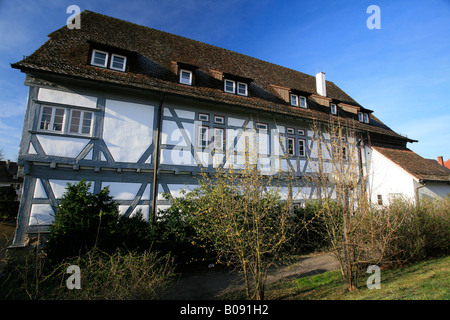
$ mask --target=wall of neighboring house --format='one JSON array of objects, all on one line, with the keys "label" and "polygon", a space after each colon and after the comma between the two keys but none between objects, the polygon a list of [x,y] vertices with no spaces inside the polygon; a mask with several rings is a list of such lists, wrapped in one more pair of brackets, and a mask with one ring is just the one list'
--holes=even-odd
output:
[{"label": "wall of neighboring house", "polygon": [[415,189],[414,178],[407,172],[399,166],[384,156],[376,150],[366,146],[364,148],[366,174],[367,180],[367,190],[372,203],[377,204],[388,205],[391,199],[397,197],[403,197],[414,200],[415,198]]},{"label": "wall of neighboring house", "polygon": [[415,182],[415,187],[417,191],[419,198],[420,199],[434,198],[450,196],[450,184],[441,182],[426,182],[423,184],[418,183],[420,182]]}]

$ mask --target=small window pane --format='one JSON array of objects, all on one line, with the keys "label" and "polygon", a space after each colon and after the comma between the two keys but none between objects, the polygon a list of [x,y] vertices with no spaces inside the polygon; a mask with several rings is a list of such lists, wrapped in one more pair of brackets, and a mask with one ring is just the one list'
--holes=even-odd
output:
[{"label": "small window pane", "polygon": [[81,116],[81,111],[73,110],[72,111],[72,115],[70,127],[70,132],[73,133],[78,133]]},{"label": "small window pane", "polygon": [[125,70],[125,57],[122,57],[114,55],[112,57],[111,68],[123,71]]},{"label": "small window pane", "polygon": [[57,108],[55,111],[55,116],[53,124],[53,130],[56,131],[62,131],[65,110],[60,108]]},{"label": "small window pane", "polygon": [[93,53],[93,57],[92,64],[100,66],[106,67],[107,61],[107,56],[109,56],[105,53],[100,52],[98,51],[94,51]]},{"label": "small window pane", "polygon": [[298,96],[293,94],[291,94],[291,105],[296,106],[298,106]]},{"label": "small window pane", "polygon": [[51,122],[52,110],[54,110],[50,107],[44,107],[43,110],[41,120],[40,129],[45,130],[49,130],[49,127]]},{"label": "small window pane", "polygon": [[305,140],[301,139],[298,140],[299,156],[305,156],[306,152],[305,154]]},{"label": "small window pane", "polygon": [[220,116],[214,116],[214,123],[219,124],[224,124],[225,122],[224,117]]},{"label": "small window pane", "polygon": [[214,148],[218,150],[223,150],[224,145],[223,140],[224,130],[219,128],[215,128],[214,131]]},{"label": "small window pane", "polygon": [[180,75],[180,83],[190,85],[192,84],[192,72],[184,70],[181,70]]},{"label": "small window pane", "polygon": [[225,91],[229,93],[235,93],[235,82],[230,80],[225,80]]},{"label": "small window pane", "polygon": [[300,97],[300,107],[305,108],[307,107],[307,102],[305,97]]},{"label": "small window pane", "polygon": [[199,143],[201,147],[207,147],[208,143],[208,127],[200,127],[199,134]]},{"label": "small window pane", "polygon": [[289,137],[287,141],[288,143],[288,154],[290,155],[294,155],[294,139],[290,138]]},{"label": "small window pane", "polygon": [[238,83],[238,92],[236,92],[240,95],[245,95],[246,97],[247,93],[247,84],[243,83]]}]

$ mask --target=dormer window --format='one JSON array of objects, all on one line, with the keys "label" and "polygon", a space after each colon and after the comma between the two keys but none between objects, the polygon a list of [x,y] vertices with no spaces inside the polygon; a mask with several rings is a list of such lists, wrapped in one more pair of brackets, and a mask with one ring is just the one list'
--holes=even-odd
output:
[{"label": "dormer window", "polygon": [[183,69],[181,69],[180,72],[180,76],[179,81],[181,84],[192,85],[193,74],[192,71]]},{"label": "dormer window", "polygon": [[225,79],[224,82],[224,90],[226,93],[230,93],[234,94],[236,91],[236,82],[232,80]]},{"label": "dormer window", "polygon": [[305,108],[307,108],[307,101],[305,97],[301,96],[299,98],[300,103],[300,107]]},{"label": "dormer window", "polygon": [[362,112],[358,112],[358,120],[361,122],[365,121],[364,120],[364,116]]},{"label": "dormer window", "polygon": [[331,114],[336,115],[337,115],[337,108],[336,104],[332,104],[330,105],[331,113]]},{"label": "dormer window", "polygon": [[91,65],[107,68],[108,56],[108,52],[106,52],[98,50],[93,50],[92,55],[91,61]]},{"label": "dormer window", "polygon": [[296,106],[300,105],[298,103],[298,96],[294,94],[291,94],[290,97],[290,101],[292,106]]},{"label": "dormer window", "polygon": [[361,112],[358,112],[358,120],[361,122],[367,123],[368,125],[369,121],[369,114]]},{"label": "dormer window", "polygon": [[365,123],[369,123],[369,116],[366,112],[366,114],[364,114],[364,121]]},{"label": "dormer window", "polygon": [[248,94],[248,85],[246,83],[238,82],[237,85],[237,93],[238,95],[247,96]]},{"label": "dormer window", "polygon": [[126,69],[127,57],[122,55],[94,49],[92,52],[91,61],[91,65],[104,68],[108,68],[112,70],[120,71],[124,72]]},{"label": "dormer window", "polygon": [[119,71],[125,71],[126,66],[126,62],[127,58],[124,56],[119,55],[115,54],[112,54],[111,58],[110,67],[111,69]]},{"label": "dormer window", "polygon": [[232,94],[236,94],[242,96],[248,96],[249,94],[249,83],[251,83],[252,79],[246,78],[239,76],[231,74],[225,73],[223,73],[223,78],[224,92]]},{"label": "dormer window", "polygon": [[307,101],[306,97],[297,95],[298,94],[291,94],[290,97],[290,102],[292,106],[296,106],[296,107],[300,106],[302,108],[307,108]]}]

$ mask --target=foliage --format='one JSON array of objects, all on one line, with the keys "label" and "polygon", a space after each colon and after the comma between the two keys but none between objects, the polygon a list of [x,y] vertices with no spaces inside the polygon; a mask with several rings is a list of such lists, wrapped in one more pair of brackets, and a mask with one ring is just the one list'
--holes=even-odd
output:
[{"label": "foliage", "polygon": [[[37,252],[28,252],[10,260],[3,276],[0,280],[0,299],[6,299],[107,299],[157,299],[172,279],[174,274],[172,259],[167,255],[162,256],[155,252],[146,251],[142,252],[127,252],[119,251],[109,254],[97,249],[93,249],[80,256],[69,259],[65,259],[49,268],[45,267],[46,260],[44,254]],[[81,289],[69,290],[66,285],[66,280],[70,277],[66,272],[69,265],[76,265],[80,267],[81,283]]]},{"label": "foliage", "polygon": [[64,258],[77,256],[89,251],[94,247],[111,254],[118,248],[131,251],[148,249],[151,244],[151,233],[147,222],[142,219],[142,215],[138,214],[132,217],[124,217],[119,215],[117,205],[109,194],[108,187],[95,194],[89,191],[90,185],[83,180],[73,185],[68,184],[67,189],[56,212],[54,222],[50,229],[50,233],[45,250],[51,263],[59,262]]},{"label": "foliage", "polygon": [[188,202],[188,211],[192,213],[192,224],[197,234],[197,239],[201,244],[210,243],[218,255],[218,259],[230,265],[238,266],[243,272],[245,279],[248,297],[259,299],[264,299],[264,287],[269,267],[281,259],[285,253],[283,249],[288,240],[289,232],[288,218],[290,214],[289,205],[286,201],[281,201],[278,191],[271,184],[268,178],[261,175],[255,166],[248,165],[244,170],[235,171],[231,168],[226,170],[217,169],[214,174],[210,175],[203,173],[199,182],[199,187],[186,195]]},{"label": "foliage", "polygon": [[10,186],[5,186],[7,187],[0,187],[0,217],[8,218],[9,219],[16,218],[16,217],[18,213],[19,205],[19,201],[16,200],[17,196],[17,195],[14,188]]}]

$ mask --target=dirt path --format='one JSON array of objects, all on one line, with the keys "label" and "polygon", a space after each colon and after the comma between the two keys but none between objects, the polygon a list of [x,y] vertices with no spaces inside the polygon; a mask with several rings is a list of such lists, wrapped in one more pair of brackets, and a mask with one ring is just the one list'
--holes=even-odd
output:
[{"label": "dirt path", "polygon": [[[236,272],[219,272],[212,269],[208,272],[202,273],[179,279],[169,290],[163,298],[166,300],[209,300],[218,298],[221,294],[235,290],[245,288],[240,282],[240,278]],[[274,271],[269,274],[267,280],[267,284],[291,277],[301,277],[338,269],[339,266],[336,260],[328,254],[316,254],[302,257],[296,262],[287,266]]]}]

